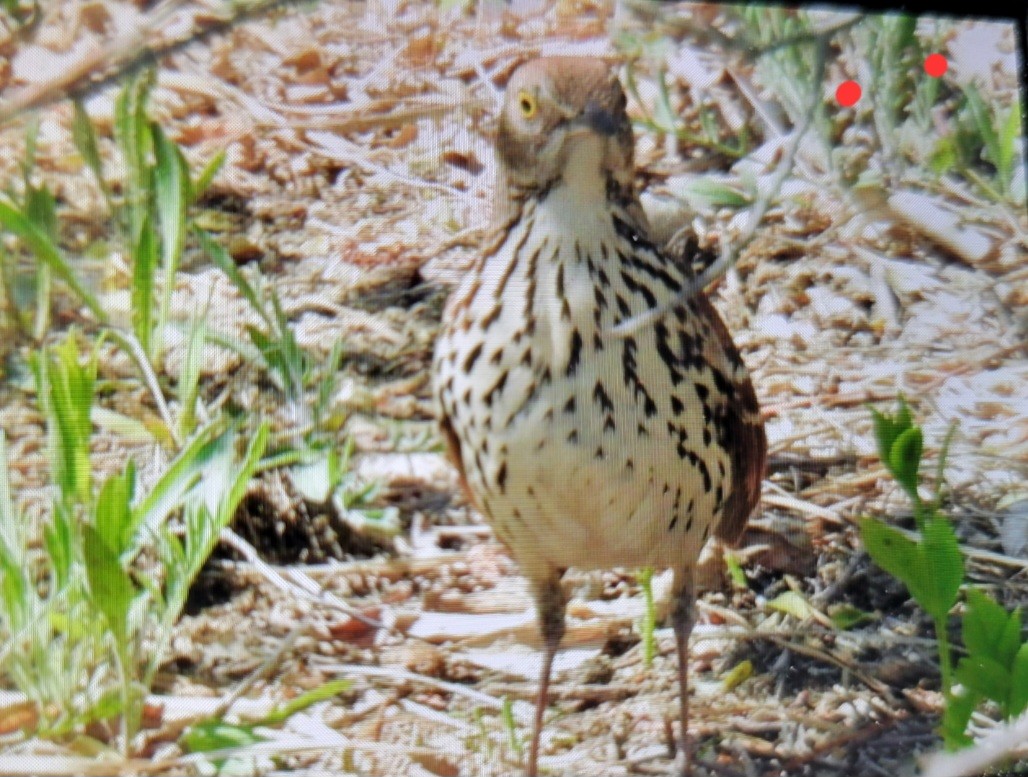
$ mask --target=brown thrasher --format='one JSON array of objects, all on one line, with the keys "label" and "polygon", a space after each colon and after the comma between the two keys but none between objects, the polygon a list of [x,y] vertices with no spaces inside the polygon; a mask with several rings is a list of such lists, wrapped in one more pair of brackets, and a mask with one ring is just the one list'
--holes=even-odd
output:
[{"label": "brown thrasher", "polygon": [[[594,58],[552,57],[526,62],[511,75],[499,121],[493,226],[477,264],[449,300],[434,355],[435,401],[450,458],[461,473],[470,498],[512,552],[532,586],[545,648],[527,774],[534,777],[552,662],[563,635],[566,600],[560,581],[565,568],[674,568],[672,619],[677,644],[681,726],[680,757],[683,774],[689,772],[687,667],[694,598],[693,567],[710,533],[728,542],[737,541],[759,496],[767,443],[753,387],[724,322],[702,292],[671,305],[692,277],[687,263],[674,263],[648,239],[648,225],[634,187],[633,141],[624,92],[608,64]],[[610,332],[620,323],[667,302],[669,313],[628,336]]]}]

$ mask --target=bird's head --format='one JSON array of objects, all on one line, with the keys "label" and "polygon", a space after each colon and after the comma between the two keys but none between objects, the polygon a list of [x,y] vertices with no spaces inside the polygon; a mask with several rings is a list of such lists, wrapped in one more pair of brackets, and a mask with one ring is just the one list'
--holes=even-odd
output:
[{"label": "bird's head", "polygon": [[611,176],[626,190],[631,190],[633,175],[633,134],[625,108],[626,97],[612,67],[602,59],[583,57],[546,57],[526,62],[513,73],[508,83],[497,134],[498,161],[507,184],[530,193],[542,192],[561,182],[573,185],[601,185]]}]

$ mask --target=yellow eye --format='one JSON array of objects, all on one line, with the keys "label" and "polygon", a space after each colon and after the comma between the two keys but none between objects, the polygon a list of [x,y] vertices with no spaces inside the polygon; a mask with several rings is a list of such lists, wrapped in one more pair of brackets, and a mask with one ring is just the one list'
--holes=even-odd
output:
[{"label": "yellow eye", "polygon": [[537,112],[537,103],[535,98],[532,94],[525,90],[521,90],[518,95],[518,105],[523,117],[527,119],[533,118]]}]

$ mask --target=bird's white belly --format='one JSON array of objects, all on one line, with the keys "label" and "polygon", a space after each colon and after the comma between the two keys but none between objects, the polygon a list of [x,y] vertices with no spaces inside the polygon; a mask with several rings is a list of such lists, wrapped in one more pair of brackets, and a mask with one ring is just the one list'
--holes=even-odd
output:
[{"label": "bird's white belly", "polygon": [[[448,352],[436,352],[440,412],[451,418],[461,444],[461,456],[467,482],[500,538],[511,547],[530,579],[544,579],[548,569],[688,566],[710,534],[731,483],[726,451],[710,447],[709,410],[697,394],[699,374],[673,385],[667,363],[659,358],[652,327],[634,338],[619,339],[608,333],[620,316],[639,314],[649,302],[629,287],[601,244],[616,245],[618,240],[598,222],[572,239],[527,250],[518,230],[507,240],[508,249],[523,251],[517,262],[505,248],[483,270]],[[556,220],[565,212],[557,198],[549,211],[536,211],[534,218]],[[551,223],[544,232],[566,235],[570,225]],[[597,281],[604,287],[605,305],[597,304]],[[527,217],[518,229],[530,228]],[[601,262],[607,273],[599,280]]]},{"label": "bird's white belly", "polygon": [[[697,471],[682,465],[662,430],[639,434],[637,414],[613,379],[599,381],[608,388],[614,408],[611,413],[599,412],[580,397],[573,412],[565,412],[568,397],[583,386],[596,386],[597,376],[584,374],[581,382],[557,381],[520,417],[507,428],[494,433],[494,444],[506,445],[508,465],[504,492],[489,495],[489,508],[494,515],[517,515],[521,518],[497,522],[502,536],[522,558],[529,555],[554,567],[598,568],[679,566],[683,560],[695,558],[707,536],[705,521],[711,512]],[[609,415],[615,428],[603,428]]]}]

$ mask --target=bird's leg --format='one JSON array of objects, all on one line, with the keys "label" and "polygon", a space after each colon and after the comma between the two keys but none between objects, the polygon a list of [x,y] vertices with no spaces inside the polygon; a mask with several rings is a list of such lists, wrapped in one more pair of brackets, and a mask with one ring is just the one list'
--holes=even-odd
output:
[{"label": "bird's leg", "polygon": [[681,765],[680,775],[687,777],[691,774],[691,744],[688,733],[689,704],[688,685],[689,637],[694,624],[694,603],[695,595],[693,569],[676,570],[674,585],[674,599],[671,614],[672,625],[675,634],[678,662],[678,672],[680,701],[680,734],[678,759]]},{"label": "bird's leg", "polygon": [[526,773],[527,777],[537,777],[538,753],[544,713],[547,706],[548,688],[553,660],[565,631],[565,614],[566,600],[560,582],[560,574],[556,573],[543,581],[533,583],[539,622],[544,644],[544,653],[540,676],[533,730]]}]

